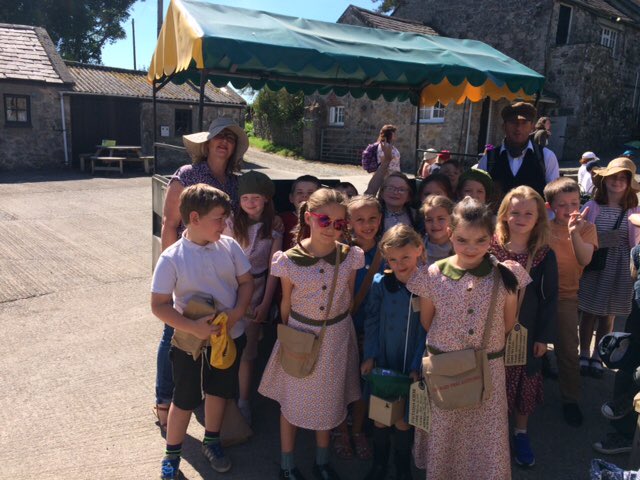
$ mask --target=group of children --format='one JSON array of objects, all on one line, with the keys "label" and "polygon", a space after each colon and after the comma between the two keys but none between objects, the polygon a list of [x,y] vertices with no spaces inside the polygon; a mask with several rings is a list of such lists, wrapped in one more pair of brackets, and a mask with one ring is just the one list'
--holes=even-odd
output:
[{"label": "group of children", "polygon": [[[411,479],[411,444],[418,468],[426,468],[428,479],[462,478],[485,473],[493,478],[510,478],[510,450],[517,464],[533,467],[535,459],[527,433],[528,418],[543,401],[542,360],[550,343],[555,344],[565,420],[572,426],[580,426],[580,365],[599,369],[597,352],[589,353],[594,320],[599,322],[598,334],[609,328],[612,315],[629,313],[632,289],[628,268],[629,248],[635,244],[634,216],[638,190],[633,163],[617,159],[599,171],[595,197],[580,211],[580,189],[575,181],[563,177],[545,186],[545,199],[525,185],[508,192],[494,214],[491,177],[480,169],[462,172],[456,163],[426,177],[415,194],[412,182],[398,170],[387,175],[377,196],[358,196],[350,183],[323,189],[316,177],[306,175],[293,182],[290,198],[295,210],[277,217],[273,205],[274,185],[264,174],[249,171],[239,178],[240,209],[233,213],[226,193],[201,184],[184,189],[179,203],[186,233],[160,256],[152,283],[152,310],[163,322],[203,340],[224,332],[210,314],[194,321],[181,314],[192,297],[208,300],[227,315],[226,330],[237,346],[237,358],[227,370],[210,367],[211,347],[206,347],[198,359],[172,347],[175,390],[168,418],[167,443],[161,478],[177,478],[183,441],[192,410],[205,398],[205,434],[202,450],[214,470],[225,473],[232,465],[220,444],[220,428],[227,399],[237,398],[241,412],[249,420],[253,366],[263,325],[278,295],[281,322],[322,339],[312,373],[300,378],[284,371],[280,341],[276,342],[257,391],[280,404],[281,478],[302,479],[293,455],[298,427],[316,431],[315,479],[339,479],[329,462],[332,429],[336,454],[374,460],[366,479],[387,479],[392,435],[396,479]],[[379,366],[420,380],[425,346],[430,354],[480,347],[486,331],[492,395],[477,408],[443,410],[431,403],[431,431],[413,430],[406,415],[389,428],[377,422],[373,426],[373,453],[364,432],[368,391],[360,378]],[[521,365],[504,367],[505,338],[514,327],[526,332],[526,361]],[[608,248],[604,267],[583,272],[599,246]],[[495,304],[490,306],[491,291],[498,288]],[[351,432],[345,421],[351,405]],[[514,426],[510,449],[509,418]],[[580,328],[580,361],[578,357],[578,324]],[[617,292],[628,283],[628,292]]]}]

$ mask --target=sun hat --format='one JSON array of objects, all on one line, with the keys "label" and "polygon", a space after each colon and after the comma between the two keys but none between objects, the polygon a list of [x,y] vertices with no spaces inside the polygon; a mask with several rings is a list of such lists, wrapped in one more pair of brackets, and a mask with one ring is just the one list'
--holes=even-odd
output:
[{"label": "sun hat", "polygon": [[524,102],[516,102],[503,108],[501,115],[505,123],[512,120],[526,120],[532,122],[534,122],[537,116],[537,111],[535,107],[530,103]]},{"label": "sun hat", "polygon": [[436,149],[432,148],[428,148],[423,154],[423,161],[427,161],[432,160],[436,158],[438,153]]},{"label": "sun hat", "polygon": [[208,131],[200,132],[187,135],[183,135],[183,142],[187,151],[192,158],[197,159],[201,158],[202,154],[202,145],[207,142],[225,129],[229,130],[237,136],[237,140],[234,153],[230,161],[232,165],[238,165],[240,160],[246,152],[249,146],[248,138],[244,130],[238,124],[228,117],[219,117],[212,121]]},{"label": "sun hat", "polygon": [[594,169],[593,172],[597,175],[603,177],[611,176],[620,172],[627,171],[631,174],[631,188],[636,191],[640,191],[640,184],[635,180],[636,171],[636,167],[632,160],[625,157],[619,157],[609,162],[609,164],[604,168]]},{"label": "sun hat", "polygon": [[251,170],[240,176],[238,180],[238,192],[239,196],[250,194],[257,194],[272,198],[275,194],[275,186],[271,179],[265,174],[255,170]]},{"label": "sun hat", "polygon": [[470,180],[475,181],[480,183],[484,186],[487,199],[492,195],[493,187],[493,181],[490,175],[486,172],[482,170],[476,169],[471,169],[464,172],[459,178],[458,184],[461,188],[465,181]]}]

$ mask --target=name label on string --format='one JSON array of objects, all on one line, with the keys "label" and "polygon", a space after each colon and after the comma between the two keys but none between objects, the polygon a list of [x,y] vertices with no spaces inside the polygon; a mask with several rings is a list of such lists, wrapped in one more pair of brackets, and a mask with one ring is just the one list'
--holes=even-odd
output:
[{"label": "name label on string", "polygon": [[507,337],[505,348],[505,366],[519,366],[526,365],[527,361],[527,346],[528,332],[526,328],[519,323],[517,323]]},{"label": "name label on string", "polygon": [[419,428],[426,432],[430,432],[431,414],[427,387],[423,380],[411,384],[409,395],[409,415],[408,420],[410,424],[417,428]]}]

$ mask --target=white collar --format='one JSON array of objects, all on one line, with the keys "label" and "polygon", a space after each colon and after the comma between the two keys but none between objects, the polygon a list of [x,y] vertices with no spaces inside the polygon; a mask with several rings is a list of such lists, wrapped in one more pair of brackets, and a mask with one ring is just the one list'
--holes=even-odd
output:
[{"label": "white collar", "polygon": [[[527,145],[522,154],[518,157],[511,157],[514,158],[520,158],[524,156],[527,150],[535,151],[532,144],[530,140],[529,140]],[[500,153],[501,155],[503,151],[507,150],[503,140],[503,143],[501,144]]]},{"label": "white collar", "polygon": [[[182,233],[182,241],[186,248],[195,249],[203,249],[212,250],[216,248],[216,242],[210,242],[205,245],[200,245],[190,240],[186,236],[187,230],[185,229]],[[221,237],[222,239],[222,234]]]}]

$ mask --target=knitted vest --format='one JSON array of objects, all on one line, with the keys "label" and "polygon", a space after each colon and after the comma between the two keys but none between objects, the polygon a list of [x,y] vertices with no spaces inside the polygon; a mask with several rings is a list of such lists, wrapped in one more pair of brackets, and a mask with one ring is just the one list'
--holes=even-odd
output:
[{"label": "knitted vest", "polygon": [[489,152],[487,159],[487,164],[489,172],[497,188],[498,193],[501,199],[508,191],[518,186],[526,185],[532,188],[540,194],[544,199],[543,192],[546,183],[545,174],[544,159],[542,147],[533,144],[533,150],[527,149],[521,166],[516,175],[514,176],[511,170],[506,149],[500,153],[500,148]]}]

